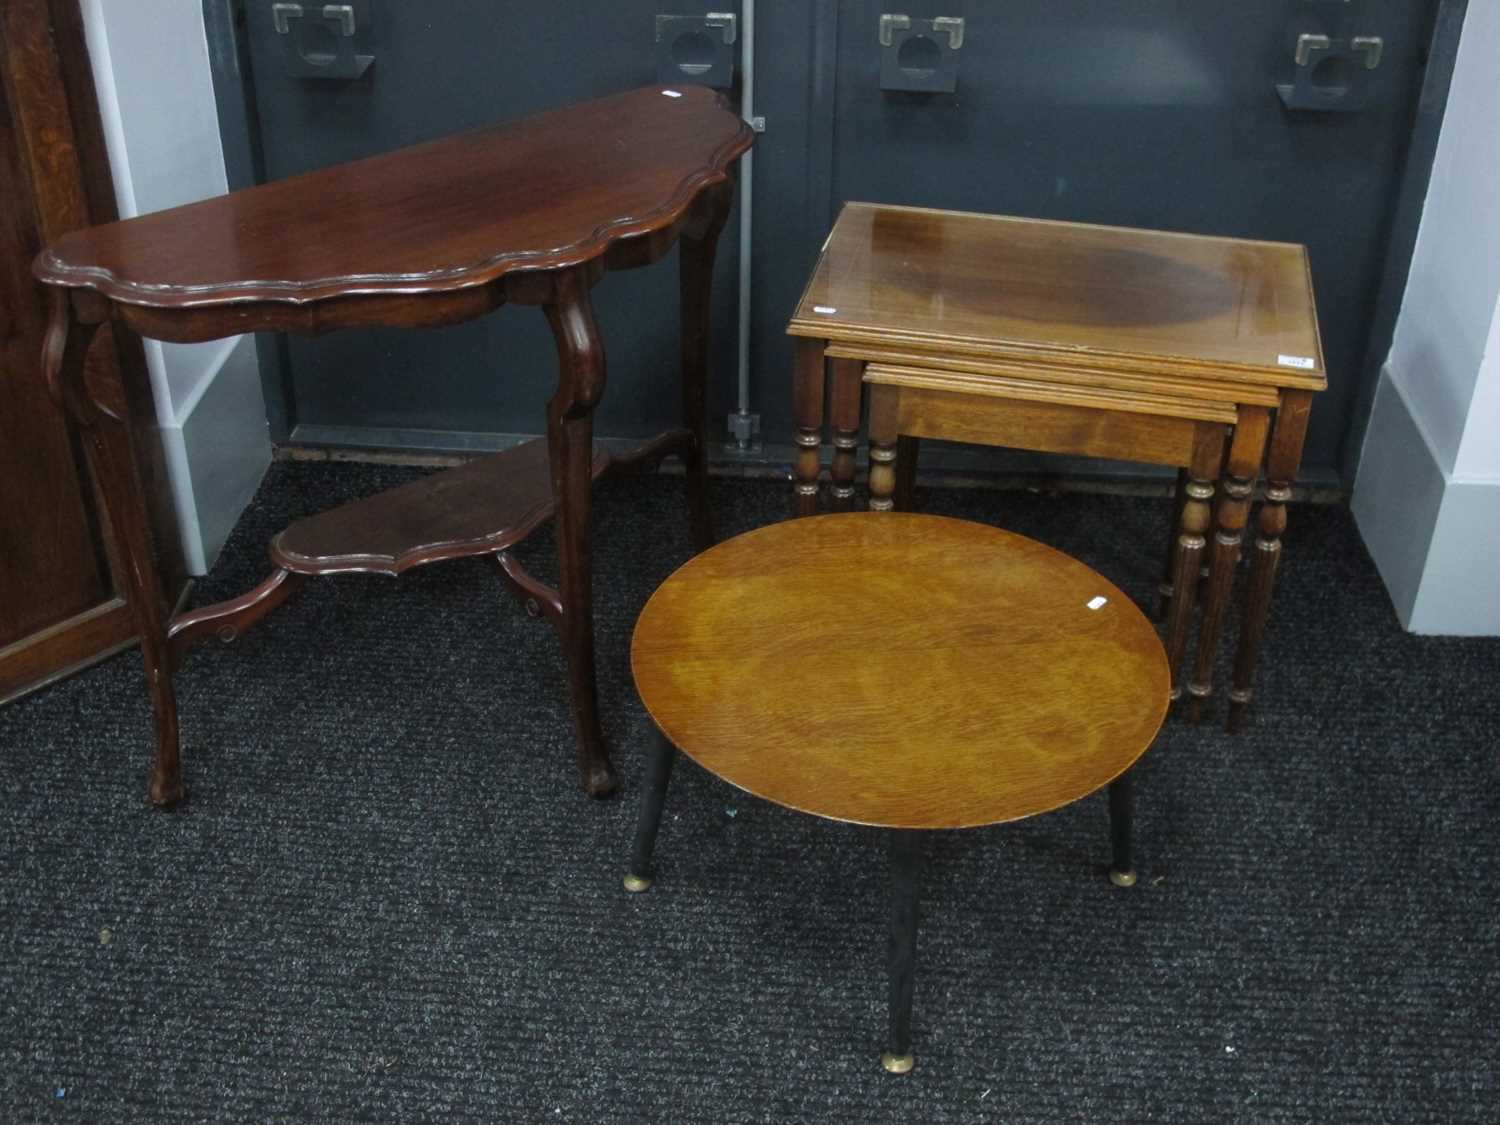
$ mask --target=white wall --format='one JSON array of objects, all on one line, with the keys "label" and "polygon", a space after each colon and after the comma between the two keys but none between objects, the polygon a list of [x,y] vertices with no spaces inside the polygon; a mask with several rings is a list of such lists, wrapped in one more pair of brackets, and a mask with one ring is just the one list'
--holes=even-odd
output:
[{"label": "white wall", "polygon": [[1500,3],[1474,3],[1469,6],[1405,297],[1377,394],[1353,496],[1353,511],[1404,625],[1413,632],[1500,636],[1500,83],[1494,82],[1492,60],[1500,55]]},{"label": "white wall", "polygon": [[[149,6],[105,0],[81,0],[86,32],[121,218],[127,218],[221,194],[228,190],[200,0],[153,0]],[[269,464],[270,446],[252,337],[184,345],[144,341],[188,570],[204,574]]]}]

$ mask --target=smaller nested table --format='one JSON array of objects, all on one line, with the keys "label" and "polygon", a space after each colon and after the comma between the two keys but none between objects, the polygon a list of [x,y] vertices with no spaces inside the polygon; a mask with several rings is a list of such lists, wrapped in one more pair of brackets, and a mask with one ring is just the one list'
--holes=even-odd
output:
[{"label": "smaller nested table", "polygon": [[[974,827],[1012,821],[1056,809],[1108,785],[1113,848],[1110,878],[1118,886],[1133,885],[1130,767],[1152,742],[1166,714],[1170,684],[1166,656],[1151,623],[1123,593],[1082,563],[1033,540],[976,523],[909,513],[850,513],[795,520],[749,532],[699,555],[673,574],[650,598],[633,633],[632,668],[639,694],[663,737],[649,763],[645,799],[625,887],[645,891],[670,773],[678,749],[718,777],[754,795],[812,815],[888,829],[894,890],[889,952],[891,1029],[883,1063],[893,1073],[909,1071],[921,831]],[[798,668],[840,668],[836,691],[809,693]]]},{"label": "smaller nested table", "polygon": [[[1293,244],[853,202],[841,211],[787,330],[799,340],[793,382],[796,512],[809,515],[817,508],[825,381],[834,452],[830,470],[835,508],[852,507],[863,383],[868,384],[871,508],[907,508],[922,439],[993,445],[1178,468],[1176,517],[1161,591],[1173,674],[1194,722],[1210,707],[1216,659],[1257,477],[1265,478],[1227,712],[1231,731],[1245,723],[1286,525],[1286,506],[1299,465],[1313,397],[1327,382],[1306,248]],[[1186,661],[1200,573],[1206,579],[1195,660]]]}]

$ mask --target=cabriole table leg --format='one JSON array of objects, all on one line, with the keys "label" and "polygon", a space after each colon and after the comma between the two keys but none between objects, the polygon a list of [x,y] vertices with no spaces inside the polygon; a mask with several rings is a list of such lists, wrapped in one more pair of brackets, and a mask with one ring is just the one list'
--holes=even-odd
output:
[{"label": "cabriole table leg", "polygon": [[547,410],[547,436],[556,514],[556,531],[559,555],[560,634],[567,664],[581,785],[590,796],[600,797],[615,791],[618,778],[609,760],[599,720],[594,655],[590,537],[593,411],[603,392],[606,374],[603,344],[590,302],[588,282],[580,271],[559,276],[553,296],[544,307],[559,349],[559,384]]},{"label": "cabriole table leg", "polygon": [[692,451],[684,456],[686,485],[695,551],[703,551],[712,545],[714,539],[707,495],[707,458],[706,403],[710,342],[712,278],[717,242],[728,215],[732,192],[726,183],[723,189],[705,194],[700,201],[704,212],[680,238],[680,300],[682,331],[681,348],[683,425],[695,435]]},{"label": "cabriole table leg", "polygon": [[42,365],[52,394],[79,429],[90,470],[101,495],[105,514],[120,549],[125,593],[140,639],[142,656],[155,721],[156,745],[148,786],[148,801],[157,807],[173,807],[187,796],[180,763],[179,726],[167,625],[144,491],[131,445],[131,405],[127,393],[123,414],[92,397],[85,382],[85,360],[90,344],[106,315],[101,303],[85,294],[53,289],[49,291],[50,317]]}]

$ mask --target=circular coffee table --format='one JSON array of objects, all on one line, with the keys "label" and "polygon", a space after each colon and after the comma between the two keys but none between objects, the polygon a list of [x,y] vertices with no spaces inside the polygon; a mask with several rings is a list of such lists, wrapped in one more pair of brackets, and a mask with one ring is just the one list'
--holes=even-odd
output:
[{"label": "circular coffee table", "polygon": [[910,1027],[922,831],[974,827],[1021,819],[1060,807],[1109,785],[1113,855],[1109,876],[1117,886],[1132,885],[1130,767],[1151,744],[1167,710],[1170,680],[1165,653],[1150,622],[1118,589],[1083,564],[1040,543],[984,525],[935,516],[901,513],[852,513],[794,520],[748,532],[696,556],[660,585],[640,615],[632,641],[632,670],[641,699],[663,737],[648,763],[646,794],[625,887],[645,891],[670,773],[678,749],[721,779],[752,794],[810,815],[889,829],[894,898],[889,950],[890,1030],[883,1065],[897,1074],[912,1069]]}]

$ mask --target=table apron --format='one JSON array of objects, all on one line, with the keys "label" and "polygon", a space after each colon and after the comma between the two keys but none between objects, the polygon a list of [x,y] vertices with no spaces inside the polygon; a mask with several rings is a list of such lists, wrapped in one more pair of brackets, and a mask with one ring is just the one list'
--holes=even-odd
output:
[{"label": "table apron", "polygon": [[1201,422],[1189,419],[1107,411],[1086,407],[982,397],[920,388],[874,386],[873,394],[897,394],[897,432],[902,435],[993,446],[1000,445],[1046,452],[1133,461],[1180,467],[1190,463]]}]

